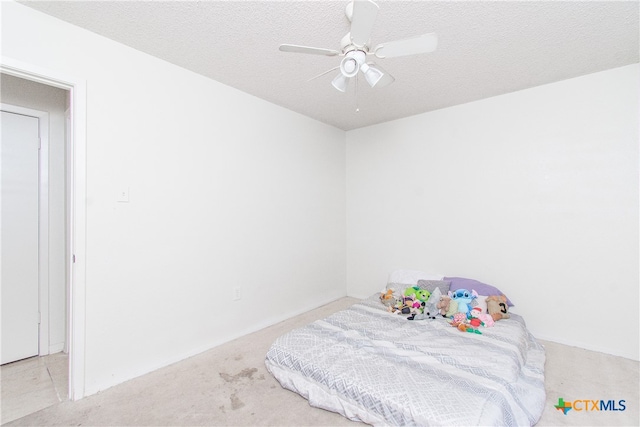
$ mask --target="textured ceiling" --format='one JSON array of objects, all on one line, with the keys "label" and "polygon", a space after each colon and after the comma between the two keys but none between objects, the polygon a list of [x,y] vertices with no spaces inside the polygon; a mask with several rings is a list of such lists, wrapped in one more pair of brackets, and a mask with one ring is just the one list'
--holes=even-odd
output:
[{"label": "textured ceiling", "polygon": [[313,80],[309,79],[338,65],[341,58],[280,52],[277,47],[283,43],[340,50],[340,40],[350,29],[344,13],[346,1],[21,1],[26,5],[271,102],[342,129],[348,130],[638,62],[639,58],[639,2],[525,1],[379,1],[380,8],[371,38],[372,45],[432,32],[439,36],[438,49],[433,53],[404,57],[373,60],[395,77],[395,83],[383,88],[371,89],[361,78],[356,96],[353,83],[345,94],[330,86],[337,70]]}]

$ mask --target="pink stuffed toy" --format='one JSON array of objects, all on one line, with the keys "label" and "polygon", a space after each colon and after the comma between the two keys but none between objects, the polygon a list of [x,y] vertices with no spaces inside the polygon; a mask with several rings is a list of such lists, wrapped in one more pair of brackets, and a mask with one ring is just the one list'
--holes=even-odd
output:
[{"label": "pink stuffed toy", "polygon": [[491,315],[486,313],[482,313],[481,307],[474,307],[469,314],[470,320],[469,318],[471,324],[476,327],[480,326],[481,322],[485,327],[490,327],[494,325],[494,321]]},{"label": "pink stuffed toy", "polygon": [[464,314],[466,313],[458,312],[453,315],[452,322],[450,323],[455,324],[461,324],[466,322],[467,318],[468,317]]}]

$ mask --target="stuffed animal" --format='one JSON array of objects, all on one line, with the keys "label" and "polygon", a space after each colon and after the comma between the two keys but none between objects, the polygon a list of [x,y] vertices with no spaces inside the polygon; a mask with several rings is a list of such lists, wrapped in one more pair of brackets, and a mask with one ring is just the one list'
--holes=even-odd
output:
[{"label": "stuffed animal", "polygon": [[456,324],[465,323],[467,319],[467,318],[465,314],[460,312],[458,312],[454,314],[452,318],[452,324]]},{"label": "stuffed animal", "polygon": [[494,325],[494,321],[491,315],[486,313],[482,313],[481,307],[474,307],[469,313],[467,317],[469,322],[472,326],[477,327],[481,325],[486,327],[490,327]]},{"label": "stuffed animal", "polygon": [[380,298],[381,302],[386,306],[388,307],[393,306],[396,304],[397,300],[395,296],[393,294],[394,290],[392,289],[387,289],[386,291],[382,292],[381,291]]},{"label": "stuffed animal", "polygon": [[463,332],[468,332],[472,333],[481,334],[481,333],[478,329],[474,329],[471,324],[468,323],[468,319],[466,315],[461,312],[457,312],[453,317],[451,324],[454,327]]},{"label": "stuffed animal", "polygon": [[451,318],[454,314],[458,312],[458,306],[457,302],[453,300],[447,295],[442,295],[437,305],[438,310],[439,308],[440,314],[444,317]]},{"label": "stuffed animal", "polygon": [[507,299],[505,295],[501,295],[499,296],[489,296],[486,298],[487,306],[487,311],[489,313],[495,322],[502,319],[506,319],[510,318],[508,311]]},{"label": "stuffed animal", "polygon": [[430,295],[428,291],[422,289],[416,286],[413,286],[405,289],[403,298],[410,298],[414,301],[409,305],[415,310],[411,310],[411,314],[420,314],[424,312],[424,307]]},{"label": "stuffed animal", "polygon": [[406,296],[410,296],[415,295],[415,292],[420,289],[419,287],[415,286],[411,287],[409,287],[405,289],[403,295]]},{"label": "stuffed animal", "polygon": [[453,291],[449,291],[448,295],[454,300],[458,303],[458,312],[461,312],[465,314],[468,314],[472,307],[471,302],[478,297],[477,291],[473,290],[471,292],[466,289],[460,289]]},{"label": "stuffed animal", "polygon": [[419,289],[415,294],[416,298],[421,301],[426,303],[429,299],[431,295],[432,294],[428,291],[424,289]]},{"label": "stuffed animal", "polygon": [[392,313],[399,312],[401,312],[404,307],[404,297],[401,299],[396,299],[395,304],[392,305],[387,307],[387,310]]},{"label": "stuffed animal", "polygon": [[441,296],[441,292],[439,288],[435,288],[434,292],[431,295],[427,301],[422,308],[422,312],[408,317],[408,320],[416,320],[431,319],[435,319],[438,312],[437,305],[439,301]]},{"label": "stuffed animal", "polygon": [[414,296],[414,298],[423,302],[425,302],[429,299],[430,295],[430,292],[426,290],[420,288],[416,286],[414,286],[405,289],[404,294],[406,296]]},{"label": "stuffed animal", "polygon": [[477,317],[481,312],[481,308],[475,308],[471,310],[470,311],[467,316],[468,323],[472,326],[477,328],[478,327],[485,324]]},{"label": "stuffed animal", "polygon": [[466,324],[461,324],[457,325],[457,327],[460,331],[465,332],[480,334],[482,334],[482,332],[477,329],[475,329],[472,327]]},{"label": "stuffed animal", "polygon": [[403,296],[402,300],[398,300],[394,306],[387,307],[389,312],[397,312],[397,314],[409,315],[413,315],[417,314],[422,313],[421,308],[423,307],[423,303],[418,300],[417,301],[413,295],[409,296]]},{"label": "stuffed animal", "polygon": [[441,296],[441,292],[439,288],[436,287],[426,302],[423,311],[426,316],[431,319],[435,319],[437,314],[438,314],[440,309],[436,308]]}]

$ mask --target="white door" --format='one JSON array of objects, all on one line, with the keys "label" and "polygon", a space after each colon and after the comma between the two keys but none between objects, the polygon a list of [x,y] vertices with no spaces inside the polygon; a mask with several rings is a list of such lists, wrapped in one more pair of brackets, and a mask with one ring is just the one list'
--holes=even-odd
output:
[{"label": "white door", "polygon": [[1,111],[1,179],[1,309],[1,364],[38,355],[39,328],[38,245],[38,172],[39,123],[38,118]]}]

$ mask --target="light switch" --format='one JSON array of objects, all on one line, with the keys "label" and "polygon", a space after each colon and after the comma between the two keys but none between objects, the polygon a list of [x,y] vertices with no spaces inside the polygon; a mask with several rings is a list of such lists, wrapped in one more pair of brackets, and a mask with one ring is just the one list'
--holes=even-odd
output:
[{"label": "light switch", "polygon": [[129,187],[123,187],[118,191],[117,198],[117,202],[123,202],[128,203],[129,201]]}]

